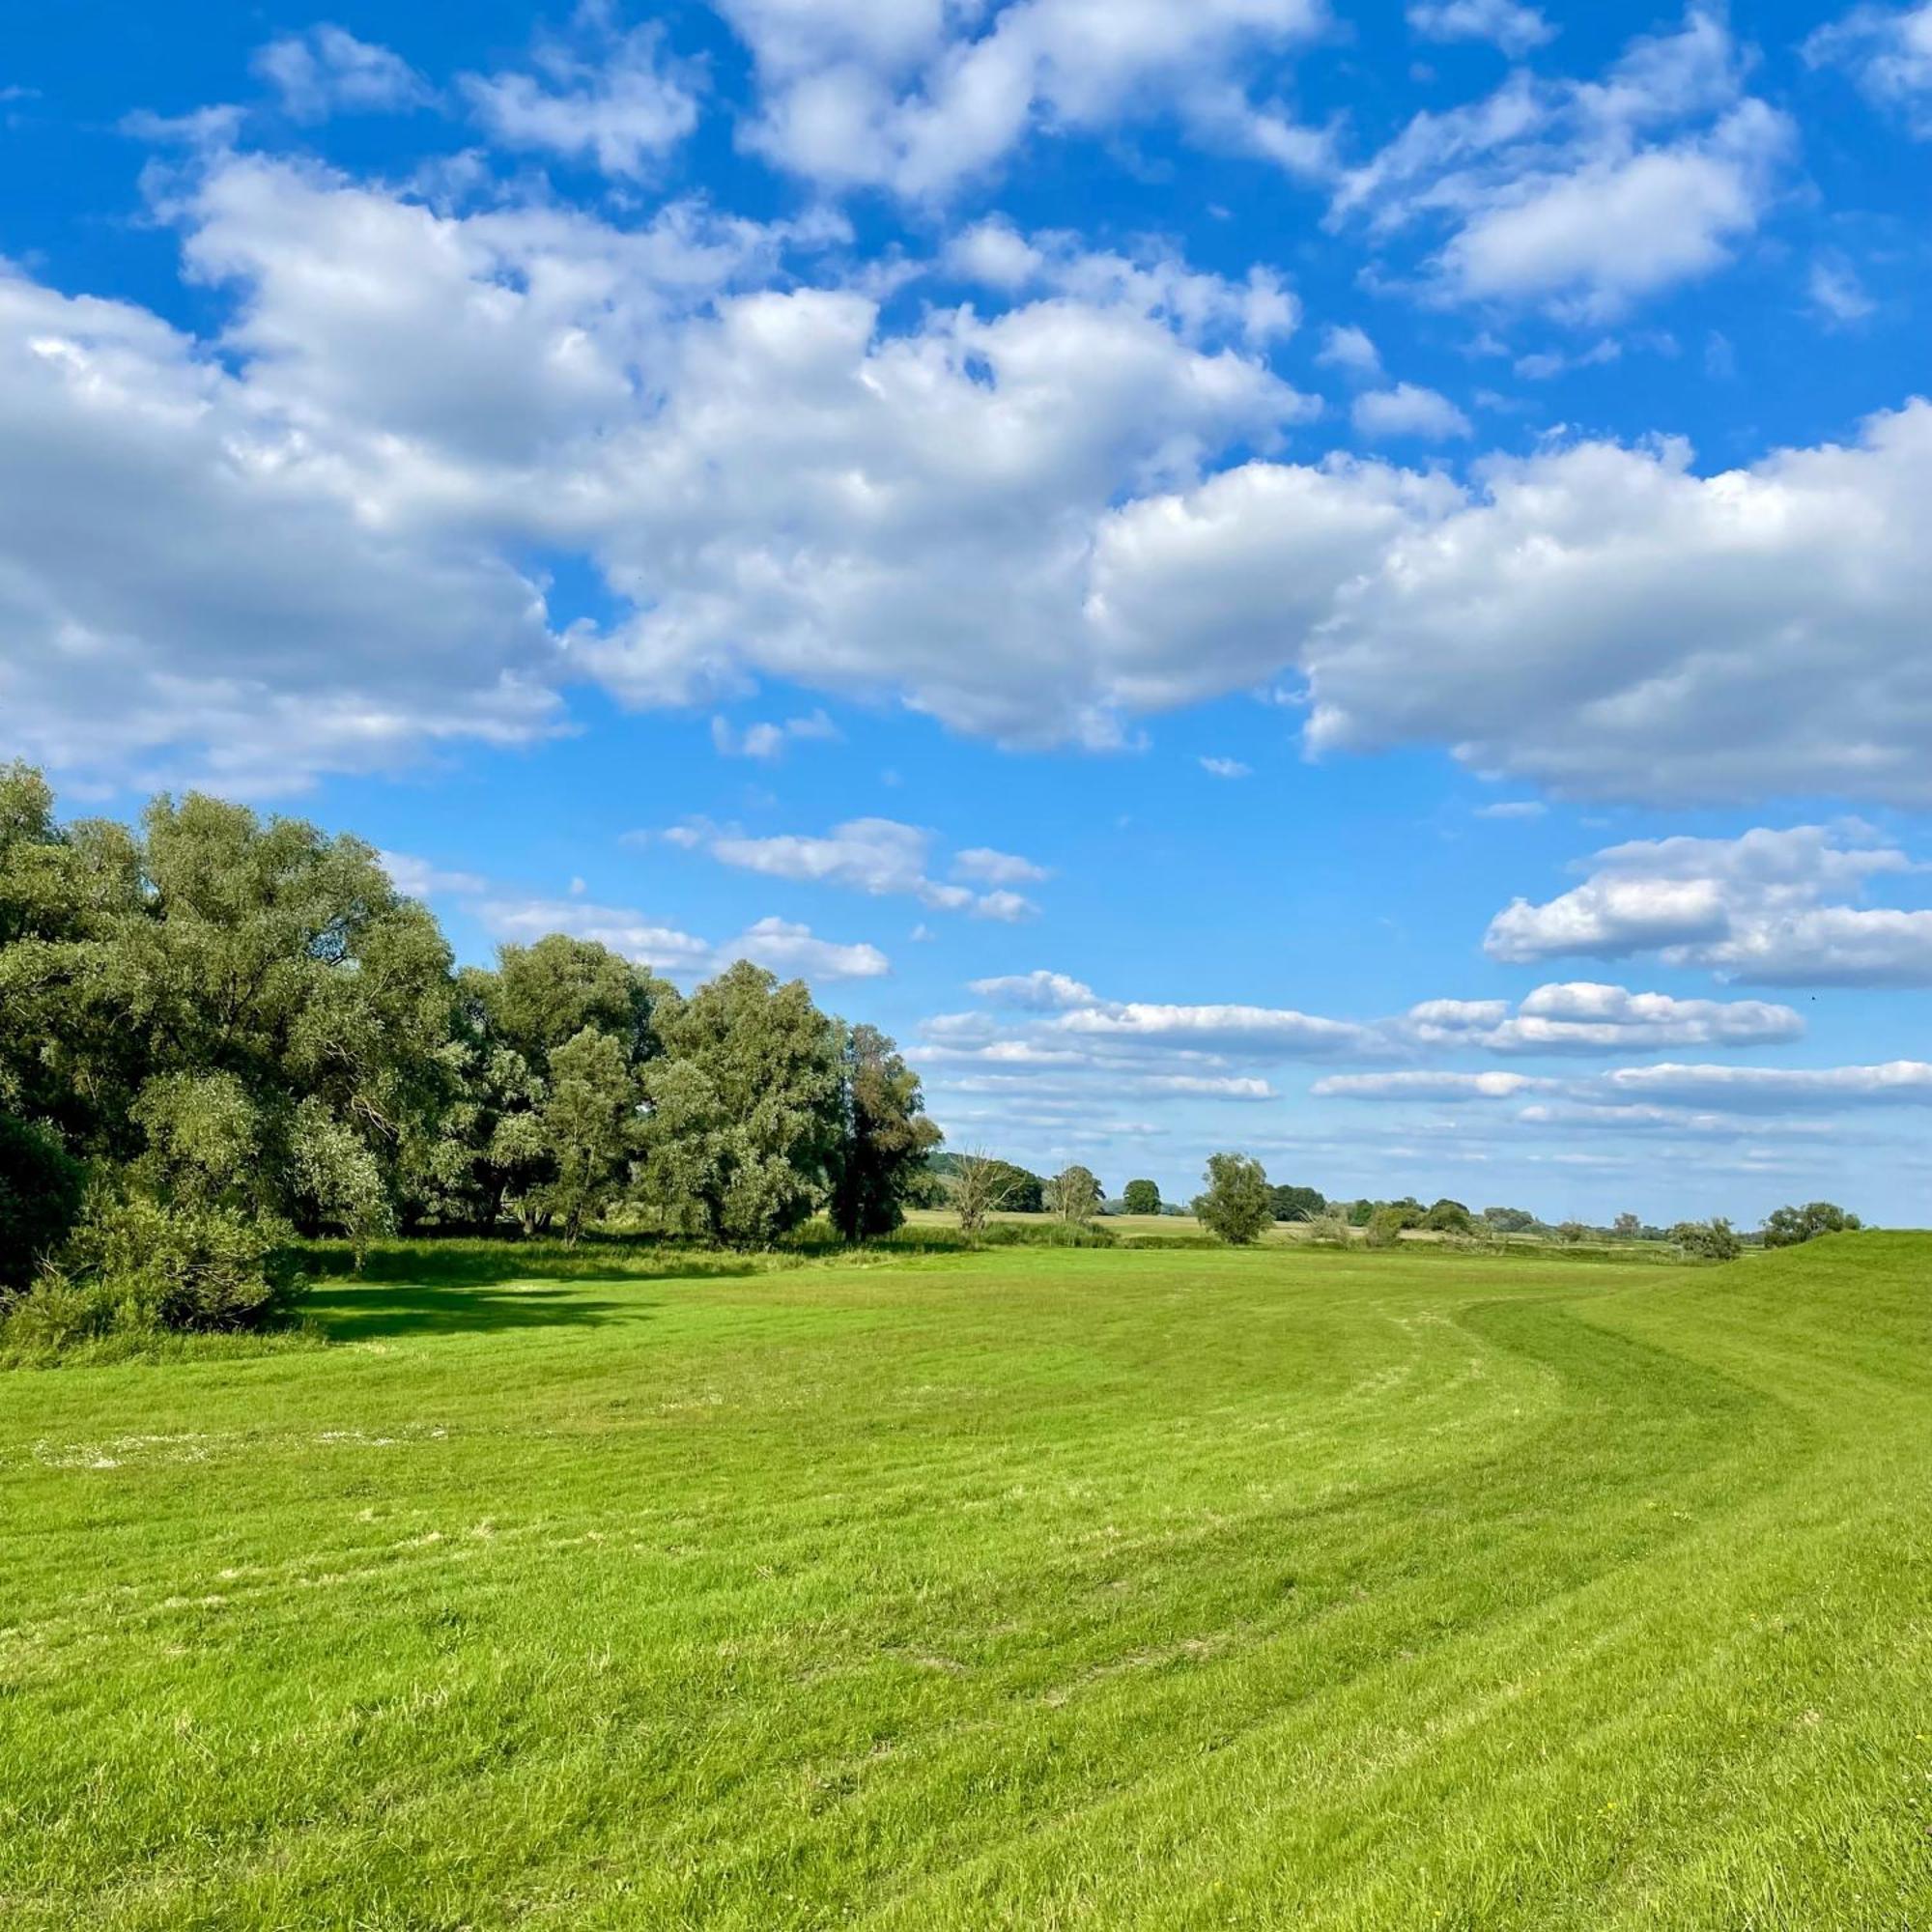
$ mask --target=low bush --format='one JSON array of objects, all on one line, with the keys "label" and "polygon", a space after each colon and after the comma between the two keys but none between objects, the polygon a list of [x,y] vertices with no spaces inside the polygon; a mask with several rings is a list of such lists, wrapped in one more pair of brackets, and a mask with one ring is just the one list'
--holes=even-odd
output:
[{"label": "low bush", "polygon": [[1370,1217],[1365,1234],[1366,1242],[1371,1248],[1387,1249],[1397,1245],[1405,1229],[1412,1225],[1407,1208],[1401,1204],[1389,1204],[1377,1208]]},{"label": "low bush", "polygon": [[43,1264],[26,1292],[13,1298],[0,1324],[0,1360],[38,1360],[109,1343],[143,1353],[167,1337],[256,1333],[287,1326],[305,1286],[299,1264],[280,1227],[228,1208],[168,1206],[137,1195],[126,1200],[97,1199],[56,1261]]},{"label": "low bush", "polygon": [[72,1273],[97,1281],[129,1324],[185,1332],[226,1332],[271,1327],[287,1318],[298,1299],[303,1280],[284,1229],[233,1208],[171,1207],[139,1196],[99,1208],[76,1231],[64,1261]]},{"label": "low bush", "polygon": [[1678,1224],[1671,1230],[1671,1237],[1687,1256],[1720,1262],[1734,1261],[1742,1254],[1743,1244],[1729,1221],[1722,1217],[1716,1217],[1708,1222],[1687,1222]]},{"label": "low bush", "polygon": [[1094,1223],[1083,1224],[1061,1221],[1031,1222],[1015,1221],[989,1221],[980,1234],[980,1244],[989,1246],[1036,1246],[1076,1248],[1102,1248],[1120,1245],[1120,1237],[1113,1230]]}]

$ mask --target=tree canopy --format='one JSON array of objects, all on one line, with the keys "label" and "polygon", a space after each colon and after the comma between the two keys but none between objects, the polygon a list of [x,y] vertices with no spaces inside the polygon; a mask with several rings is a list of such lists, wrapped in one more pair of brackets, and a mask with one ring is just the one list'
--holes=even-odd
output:
[{"label": "tree canopy", "polygon": [[[606,946],[559,933],[500,951],[494,967],[457,967],[432,913],[399,892],[367,842],[198,794],[155,799],[136,829],[99,819],[59,824],[44,777],[19,764],[0,769],[0,1241],[5,1294],[57,1249],[99,1274],[142,1275],[146,1307],[180,1310],[206,1286],[206,1325],[229,1325],[283,1299],[262,1260],[289,1231],[366,1239],[386,1228],[554,1230],[569,1241],[616,1205],[668,1231],[733,1243],[769,1243],[823,1208],[853,1240],[890,1231],[938,1140],[914,1073],[886,1036],[823,1013],[806,986],[742,961],[688,996]],[[89,1176],[87,1219],[72,1231]]]},{"label": "tree canopy", "polygon": [[1239,1246],[1254,1242],[1275,1218],[1273,1199],[1261,1162],[1235,1152],[1219,1152],[1209,1156],[1204,1177],[1207,1188],[1194,1202],[1195,1212],[1204,1226],[1223,1240]]},{"label": "tree canopy", "polygon": [[1801,1244],[1824,1234],[1859,1231],[1862,1225],[1858,1215],[1850,1213],[1833,1203],[1819,1201],[1798,1206],[1787,1206],[1775,1210],[1765,1221],[1763,1236],[1765,1247],[1781,1247]]}]

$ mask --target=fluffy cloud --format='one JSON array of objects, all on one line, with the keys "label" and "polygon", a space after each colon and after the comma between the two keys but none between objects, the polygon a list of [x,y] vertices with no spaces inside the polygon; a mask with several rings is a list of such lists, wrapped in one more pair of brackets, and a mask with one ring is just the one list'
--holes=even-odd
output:
[{"label": "fluffy cloud", "polygon": [[1374,439],[1407,438],[1435,442],[1471,436],[1473,427],[1461,410],[1437,391],[1402,382],[1390,388],[1367,392],[1356,397],[1351,408],[1351,420],[1358,433]]},{"label": "fluffy cloud", "polygon": [[151,313],[121,303],[62,298],[17,274],[0,271],[0,705],[14,749],[59,767],[128,781],[185,776],[256,793],[290,788],[316,771],[379,769],[441,742],[525,742],[555,727],[561,653],[539,588],[470,531],[405,528],[367,514],[303,426]]},{"label": "fluffy cloud", "polygon": [[1742,96],[1743,62],[1719,11],[1693,7],[1678,33],[1636,39],[1600,81],[1541,84],[1515,73],[1494,96],[1473,106],[1418,115],[1385,150],[1343,179],[1331,219],[1368,219],[1374,233],[1447,221],[1452,231],[1433,263],[1433,289],[1447,300],[1538,303],[1579,318],[1614,316],[1638,298],[1712,270],[1757,226],[1793,141],[1789,122],[1764,102]]},{"label": "fluffy cloud", "polygon": [[1932,138],[1932,3],[1899,8],[1861,4],[1838,20],[1816,29],[1804,44],[1804,57],[1814,66],[1836,66],[1848,71],[1870,99],[1900,114],[1918,138]]},{"label": "fluffy cloud", "polygon": [[1094,1005],[1096,997],[1091,987],[1071,977],[1038,968],[1029,974],[987,978],[972,981],[969,990],[993,1004],[1048,1011]]},{"label": "fluffy cloud", "polygon": [[[1021,895],[1006,889],[982,893],[966,886],[939,882],[928,876],[932,835],[924,829],[883,818],[863,818],[842,823],[824,836],[784,835],[751,837],[699,823],[672,829],[662,836],[675,845],[703,851],[724,865],[786,880],[841,887],[873,895],[909,895],[932,910],[966,911],[980,918],[1012,923],[1033,916],[1038,908]],[[1046,877],[1044,870],[1016,856],[979,848],[958,855],[954,869],[982,881]]]},{"label": "fluffy cloud", "polygon": [[955,876],[996,886],[1044,883],[1051,875],[1050,870],[1022,856],[985,847],[961,850],[954,857],[952,869]]},{"label": "fluffy cloud", "polygon": [[1667,1063],[1621,1068],[1577,1081],[1495,1072],[1406,1071],[1329,1075],[1313,1084],[1316,1097],[1375,1102],[1415,1102],[1442,1106],[1524,1104],[1510,1118],[1529,1127],[1584,1126],[1615,1131],[1812,1134],[1819,1130],[1814,1117],[1932,1105],[1932,1063],[1898,1061],[1877,1065],[1785,1068]]},{"label": "fluffy cloud", "polygon": [[1520,897],[1493,919],[1484,943],[1491,956],[1516,963],[1572,954],[1612,959],[1654,952],[1673,965],[1708,968],[1729,978],[1790,985],[1932,984],[1932,912],[1871,908],[1837,902],[1860,896],[1872,878],[1917,870],[1903,853],[1854,828],[1813,827],[1753,830],[1733,839],[1683,838],[1627,843],[1597,853],[1584,883],[1541,905]]},{"label": "fluffy cloud", "polygon": [[1804,1021],[1792,1008],[1761,1002],[1689,999],[1595,982],[1548,983],[1523,997],[1512,1014],[1506,1002],[1434,1000],[1410,1009],[1406,1029],[1419,1043],[1506,1053],[1623,1052],[1699,1045],[1746,1046],[1788,1041],[1803,1036]]},{"label": "fluffy cloud", "polygon": [[1317,1096],[1397,1101],[1442,1101],[1510,1099],[1532,1094],[1566,1091],[1563,1082],[1502,1071],[1462,1072],[1439,1070],[1412,1070],[1324,1076],[1310,1089]]},{"label": "fluffy cloud", "polygon": [[1325,23],[1321,0],[1200,0],[1184,8],[1160,0],[1015,0],[965,7],[924,0],[720,0],[721,8],[753,51],[761,106],[743,137],[768,159],[830,187],[881,186],[909,199],[936,198],[1003,163],[1036,128],[1097,130],[1127,119],[1173,112],[1211,129],[1236,125],[1253,145],[1272,144],[1305,165],[1315,145],[1278,116],[1249,107],[1233,75],[1241,55],[1306,42]]},{"label": "fluffy cloud", "polygon": [[1238,760],[1223,756],[1203,755],[1198,761],[1202,769],[1213,777],[1226,781],[1234,781],[1252,776],[1252,767]]},{"label": "fluffy cloud", "polygon": [[1289,1061],[1387,1056],[1398,1049],[1382,1030],[1282,1009],[1228,1004],[1179,1004],[1112,1000],[1065,974],[1040,971],[977,980],[971,988],[985,1004],[984,1009],[932,1016],[923,1024],[917,1058],[948,1092],[969,1093],[1122,1098],[1139,1094],[1250,1103],[1278,1097],[1264,1069]]},{"label": "fluffy cloud", "polygon": [[1789,1110],[1834,1111],[1873,1106],[1932,1105],[1932,1063],[1900,1060],[1878,1065],[1811,1068],[1776,1068],[1667,1064],[1620,1069],[1605,1077],[1605,1088],[1615,1095],[1663,1103],[1719,1106],[1748,1112],[1780,1113]]},{"label": "fluffy cloud", "polygon": [[723,717],[714,717],[711,722],[711,739],[720,755],[769,761],[779,758],[790,744],[810,741],[837,741],[841,733],[821,708],[808,716],[779,722],[759,721],[738,729]]},{"label": "fluffy cloud", "polygon": [[1319,363],[1343,370],[1347,374],[1366,380],[1378,376],[1381,368],[1379,353],[1366,331],[1356,326],[1330,326],[1324,332],[1322,347],[1317,357]]},{"label": "fluffy cloud", "polygon": [[684,79],[665,68],[660,31],[653,24],[623,34],[601,34],[582,53],[558,43],[541,43],[536,52],[537,72],[508,71],[490,76],[467,75],[463,87],[479,121],[493,138],[506,147],[547,153],[590,163],[608,175],[634,179],[650,173],[664,154],[692,132],[697,122],[697,100]]},{"label": "fluffy cloud", "polygon": [[432,98],[429,87],[401,57],[384,46],[365,43],[334,24],[321,24],[303,33],[279,37],[258,49],[252,62],[255,72],[275,87],[285,111],[299,121],[320,121],[334,113],[403,111],[426,104]]},{"label": "fluffy cloud", "polygon": [[472,908],[490,935],[505,943],[527,943],[555,931],[592,940],[672,978],[687,980],[710,976],[744,958],[785,976],[829,980],[875,978],[891,972],[887,955],[869,944],[845,944],[819,939],[805,925],[769,916],[754,923],[736,937],[715,944],[673,928],[657,924],[633,910],[597,905],[579,898],[558,899],[486,897]]},{"label": "fluffy cloud", "polygon": [[1776,452],[1750,468],[1700,478],[1679,442],[1634,449],[1596,442],[1485,467],[1482,490],[1451,514],[1392,538],[1378,566],[1342,586],[1303,655],[1316,701],[1308,737],[1316,749],[1444,741],[1477,770],[1524,776],[1576,794],[1677,799],[1834,791],[1915,802],[1932,797],[1932,668],[1919,646],[1932,593],[1932,554],[1920,539],[1921,507],[1932,488],[1932,406],[1919,402],[1868,420],[1858,442]]},{"label": "fluffy cloud", "polygon": [[1155,245],[1137,258],[1087,247],[1076,234],[1047,230],[1029,239],[1003,218],[994,217],[964,230],[947,245],[943,265],[955,275],[1009,296],[1056,295],[1099,307],[1125,308],[1165,322],[1188,343],[1235,340],[1256,348],[1292,334],[1300,321],[1300,303],[1270,270],[1256,266],[1239,281],[1193,270],[1179,257]]},{"label": "fluffy cloud", "polygon": [[[897,699],[958,729],[1019,744],[1123,742],[1135,715],[1252,689],[1297,670],[1307,683],[1311,750],[1444,742],[1470,765],[1583,794],[1721,797],[1780,790],[1926,797],[1932,689],[1918,641],[1932,568],[1917,528],[1932,472],[1932,406],[1874,417],[1857,443],[1779,452],[1747,469],[1700,477],[1682,446],[1582,443],[1478,466],[1470,483],[1378,463],[1262,456],[1315,410],[1254,352],[1272,286],[1199,275],[1158,253],[1084,257],[1059,240],[980,231],[1012,256],[1009,305],[891,307],[865,276],[825,271],[837,222],[734,222],[681,202],[621,228],[555,204],[502,200],[463,212],[301,165],[216,150],[171,182],[160,210],[180,226],[188,272],[231,303],[220,342],[194,341],[130,305],[73,302],[14,274],[0,297],[0,500],[22,507],[0,536],[0,599],[20,645],[3,687],[23,751],[129,779],[192,768],[235,785],[396,765],[443,740],[516,741],[554,727],[565,675],[594,678],[639,706],[721,701],[774,676],[827,695]],[[526,557],[587,558],[615,615],[558,633]],[[1598,117],[1627,123],[1669,90],[1658,74],[1599,85]]]},{"label": "fluffy cloud", "polygon": [[1536,9],[1520,4],[1518,0],[1414,0],[1406,13],[1410,27],[1425,39],[1442,42],[1475,40],[1491,42],[1515,58],[1553,40],[1555,31]]},{"label": "fluffy cloud", "polygon": [[494,939],[506,944],[527,944],[557,932],[595,942],[671,978],[687,980],[710,976],[744,958],[781,974],[826,980],[876,978],[891,971],[889,958],[874,946],[821,940],[808,926],[773,917],[761,918],[732,939],[716,944],[630,909],[598,904],[582,895],[582,881],[573,881],[571,897],[514,895],[474,873],[444,869],[413,855],[384,851],[381,862],[399,891],[417,897],[441,896],[458,900]]}]

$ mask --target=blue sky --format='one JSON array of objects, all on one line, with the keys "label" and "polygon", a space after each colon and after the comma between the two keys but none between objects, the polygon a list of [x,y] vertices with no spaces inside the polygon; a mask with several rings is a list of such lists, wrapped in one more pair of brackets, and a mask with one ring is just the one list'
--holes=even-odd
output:
[{"label": "blue sky", "polygon": [[1932,5],[1538,9],[1518,0],[723,0],[653,9],[70,6],[8,23],[0,61],[0,750],[47,763],[71,810],[128,811],[149,789],[199,784],[367,835],[470,956],[558,925],[607,939],[686,982],[747,952],[902,1039],[952,1141],[1190,1193],[1208,1151],[1253,1150],[1278,1179],[1597,1217],[1763,1212],[1821,1192],[1891,1222],[1925,1219],[1932,775],[1932,419],[1922,357]]}]

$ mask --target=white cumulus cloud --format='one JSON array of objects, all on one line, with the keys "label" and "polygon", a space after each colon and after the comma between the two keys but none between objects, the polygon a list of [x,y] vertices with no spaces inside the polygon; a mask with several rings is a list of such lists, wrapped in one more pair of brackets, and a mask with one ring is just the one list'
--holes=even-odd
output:
[{"label": "white cumulus cloud", "polygon": [[1569,955],[1620,958],[1653,952],[1673,965],[1702,967],[1733,979],[1786,985],[1932,984],[1932,911],[1874,908],[1853,903],[1875,878],[1917,870],[1905,854],[1857,829],[1804,826],[1781,830],[1757,828],[1732,839],[1682,838],[1626,843],[1598,853],[1583,883],[1547,902],[1519,898],[1493,919],[1484,944],[1492,957],[1519,962]]}]

